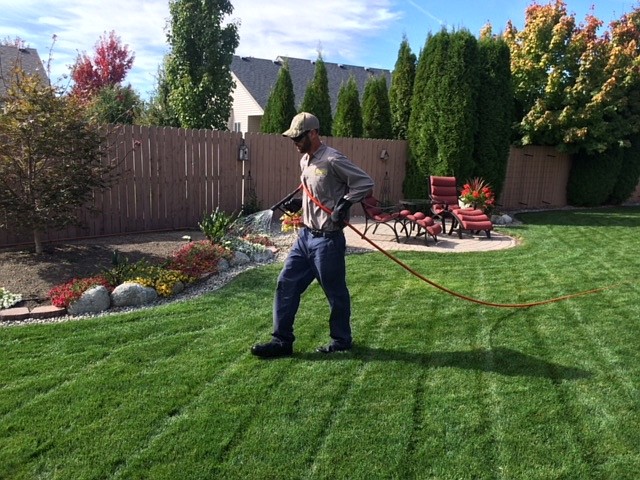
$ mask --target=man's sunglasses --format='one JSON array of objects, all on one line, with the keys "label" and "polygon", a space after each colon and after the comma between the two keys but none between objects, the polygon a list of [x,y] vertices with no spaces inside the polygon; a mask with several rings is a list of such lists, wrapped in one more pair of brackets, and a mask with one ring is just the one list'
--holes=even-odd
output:
[{"label": "man's sunglasses", "polygon": [[308,135],[310,131],[308,130],[296,137],[292,137],[293,142],[295,143],[299,143],[300,142]]}]

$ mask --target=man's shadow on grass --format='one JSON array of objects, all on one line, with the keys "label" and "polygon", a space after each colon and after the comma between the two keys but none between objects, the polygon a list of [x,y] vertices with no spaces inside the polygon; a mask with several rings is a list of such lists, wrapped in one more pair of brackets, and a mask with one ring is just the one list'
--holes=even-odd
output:
[{"label": "man's shadow on grass", "polygon": [[374,362],[397,361],[412,363],[427,368],[444,368],[449,367],[495,373],[507,376],[539,377],[560,380],[574,380],[590,378],[592,374],[588,371],[578,368],[565,366],[503,347],[462,351],[430,352],[426,353],[378,348],[359,345],[355,345],[350,352],[327,355],[319,353],[296,353],[295,357],[310,361],[343,360],[349,359],[367,362]]}]

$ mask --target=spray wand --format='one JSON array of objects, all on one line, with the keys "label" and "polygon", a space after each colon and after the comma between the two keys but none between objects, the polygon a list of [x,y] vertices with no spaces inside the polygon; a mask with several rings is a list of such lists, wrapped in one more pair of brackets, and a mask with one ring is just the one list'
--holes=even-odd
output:
[{"label": "spray wand", "polygon": [[283,206],[283,205],[291,200],[302,188],[302,184],[301,184],[293,191],[286,196],[271,207],[270,208],[271,211],[275,211],[277,209],[281,210],[283,213],[287,213]]}]

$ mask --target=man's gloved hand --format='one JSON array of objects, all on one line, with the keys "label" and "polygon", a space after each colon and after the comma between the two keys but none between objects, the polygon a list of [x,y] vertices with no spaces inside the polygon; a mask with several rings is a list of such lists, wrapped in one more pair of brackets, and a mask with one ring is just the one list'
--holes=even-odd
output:
[{"label": "man's gloved hand", "polygon": [[283,208],[287,211],[291,213],[295,213],[302,209],[302,199],[298,198],[293,198],[283,204]]},{"label": "man's gloved hand", "polygon": [[335,223],[342,227],[344,224],[345,219],[352,204],[351,202],[343,197],[338,202],[333,211],[331,215],[331,220]]}]

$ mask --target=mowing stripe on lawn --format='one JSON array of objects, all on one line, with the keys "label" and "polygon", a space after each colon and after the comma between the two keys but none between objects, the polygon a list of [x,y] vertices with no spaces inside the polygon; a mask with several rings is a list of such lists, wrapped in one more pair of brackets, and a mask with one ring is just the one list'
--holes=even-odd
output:
[{"label": "mowing stripe on lawn", "polygon": [[[0,329],[0,360],[12,363],[0,375],[0,403],[16,406],[16,394],[30,403],[9,417],[0,417],[0,478],[113,478],[214,478],[418,478],[528,478],[632,479],[640,469],[640,408],[638,348],[640,305],[637,285],[538,308],[513,311],[477,307],[435,291],[391,264],[379,253],[348,256],[348,279],[352,296],[355,349],[350,354],[325,357],[312,351],[327,340],[327,302],[316,284],[304,296],[296,326],[297,344],[293,358],[262,362],[248,354],[251,343],[268,339],[277,265],[245,272],[221,291],[178,305],[66,324]],[[604,227],[589,213],[553,212],[525,218],[521,247],[505,251],[455,255],[401,252],[402,259],[439,282],[469,294],[503,301],[524,300],[615,282],[621,276],[634,280],[640,267],[637,251],[640,210],[635,209],[631,226],[625,209],[610,209],[600,219]],[[31,403],[28,395],[52,389],[58,379],[74,378],[73,382]],[[109,354],[96,368],[86,364]]]},{"label": "mowing stripe on lawn", "polygon": [[[353,420],[352,405],[359,399],[363,399],[363,392],[373,389],[380,388],[380,382],[373,383],[380,371],[388,373],[389,363],[366,361],[353,373],[352,378],[343,395],[341,400],[335,407],[322,432],[321,441],[313,457],[313,462],[308,465],[308,470],[304,478],[322,477],[330,474],[341,478],[341,472],[330,459],[333,452],[337,451],[333,445],[333,437],[339,437],[343,442],[345,434],[357,441],[351,441],[348,455],[353,456],[359,453],[359,446],[367,446],[370,451],[370,439],[365,435],[362,427],[363,419],[356,414]],[[382,311],[384,315],[382,321],[376,322],[378,327],[377,331],[367,329],[367,324],[371,324],[373,319],[365,322],[362,328],[364,334],[361,343],[372,353],[378,345],[382,344],[395,312],[402,304],[389,302]],[[366,414],[368,422],[375,422],[381,415],[385,424],[390,428],[393,422],[389,423],[389,411],[395,411],[397,405],[389,405],[389,399],[385,398],[384,402],[380,403],[380,396],[374,393],[366,404],[358,404]],[[367,455],[366,461],[369,466],[374,469],[380,464],[381,459]],[[347,472],[342,473],[357,479],[356,468],[349,467]],[[391,437],[391,429],[387,428],[386,433]],[[403,292],[396,292],[399,298]],[[394,415],[395,420],[402,420]],[[411,402],[410,397],[404,401]],[[364,457],[359,459],[365,461]]]},{"label": "mowing stripe on lawn", "polygon": [[[135,348],[138,354],[143,347],[147,347],[149,343],[158,344],[168,341],[182,340],[180,345],[171,345],[174,350],[182,347],[192,341],[193,337],[200,332],[187,331],[168,334],[161,332],[151,332],[144,336],[131,339],[114,348],[110,348],[99,341],[100,347],[87,353],[87,358],[79,357],[75,354],[72,355],[77,363],[86,365],[81,369],[72,369],[73,365],[69,365],[66,369],[60,370],[59,361],[64,360],[67,356],[50,351],[50,355],[55,361],[51,363],[56,367],[49,369],[59,372],[51,377],[58,383],[49,384],[49,388],[43,389],[39,386],[35,385],[29,372],[21,372],[22,378],[11,383],[7,383],[3,387],[15,403],[10,404],[0,403],[0,421],[5,415],[9,418],[13,415],[19,414],[22,408],[28,407],[31,403],[43,400],[47,395],[54,394],[56,390],[68,387],[73,383],[86,376],[90,376],[92,372],[100,368],[117,357],[124,352]],[[224,325],[218,325],[207,329],[201,329],[200,333],[207,330],[218,330],[224,328]],[[58,342],[61,353],[65,350],[63,342]],[[39,391],[33,392],[32,387],[37,387]],[[18,391],[22,391],[21,395],[14,396]],[[43,358],[41,363],[46,364],[46,359]]]}]

